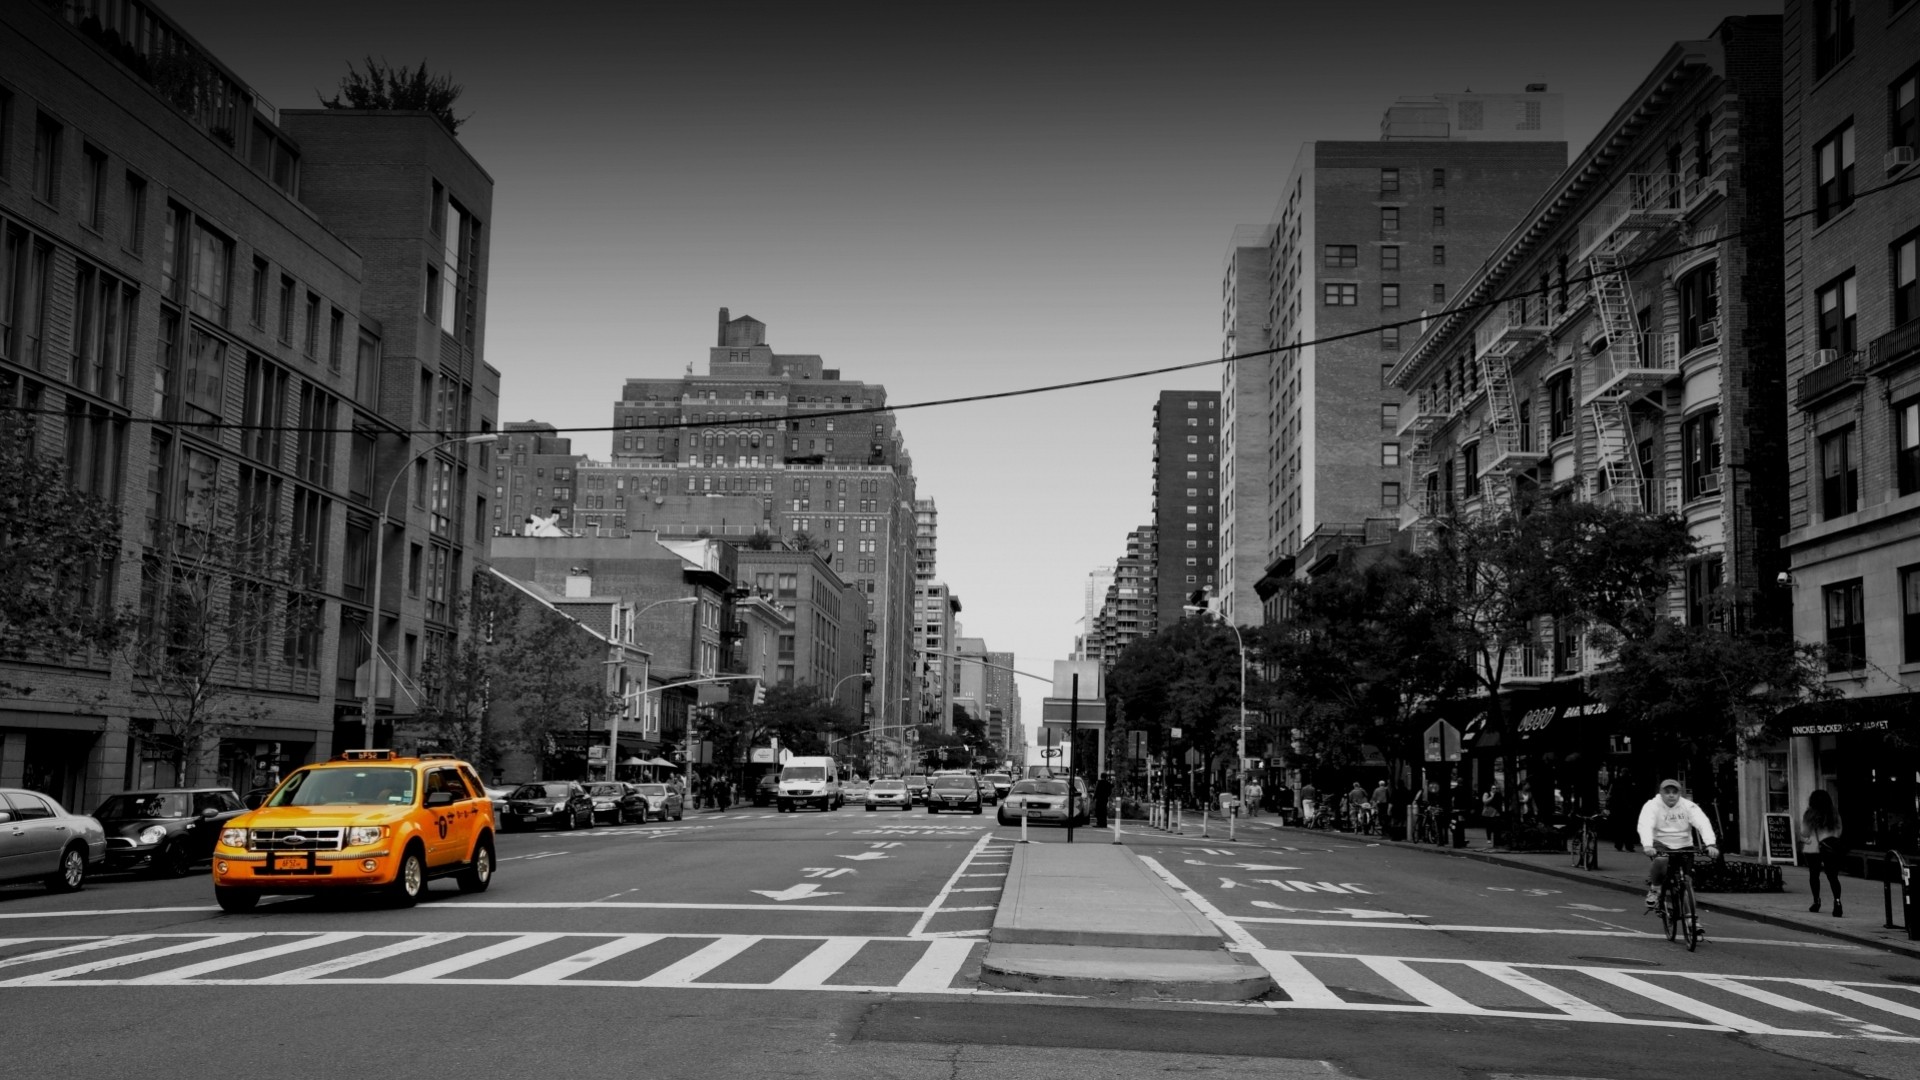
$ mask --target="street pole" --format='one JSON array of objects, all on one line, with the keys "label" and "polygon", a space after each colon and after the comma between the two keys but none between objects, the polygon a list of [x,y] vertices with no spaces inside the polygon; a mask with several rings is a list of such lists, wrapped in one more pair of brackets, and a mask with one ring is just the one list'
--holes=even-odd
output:
[{"label": "street pole", "polygon": [[1077,671],[1072,677],[1070,708],[1070,730],[1067,748],[1068,761],[1067,778],[1067,841],[1070,845],[1074,840],[1074,823],[1076,812],[1075,786],[1074,782],[1078,766],[1075,760],[1077,753],[1077,723],[1079,675]]},{"label": "street pole", "polygon": [[392,479],[381,502],[373,543],[375,554],[371,592],[371,613],[369,623],[370,654],[368,664],[368,681],[362,704],[363,732],[363,749],[373,749],[375,745],[377,674],[380,662],[380,633],[385,535],[388,524],[387,509],[399,481],[407,476],[416,461],[442,447],[458,443],[473,445],[489,444],[498,441],[498,433],[485,433],[442,440],[409,457]]}]

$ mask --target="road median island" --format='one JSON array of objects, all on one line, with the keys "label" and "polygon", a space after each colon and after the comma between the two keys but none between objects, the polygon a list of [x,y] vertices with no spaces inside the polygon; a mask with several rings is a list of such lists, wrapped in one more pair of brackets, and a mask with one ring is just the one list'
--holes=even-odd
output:
[{"label": "road median island", "polygon": [[1098,997],[1198,1000],[1244,1000],[1261,997],[1275,987],[1270,976],[1256,964],[1226,950],[1223,932],[1145,866],[1136,854],[1121,846],[1048,844],[1016,847],[983,962],[981,982],[995,988]]}]

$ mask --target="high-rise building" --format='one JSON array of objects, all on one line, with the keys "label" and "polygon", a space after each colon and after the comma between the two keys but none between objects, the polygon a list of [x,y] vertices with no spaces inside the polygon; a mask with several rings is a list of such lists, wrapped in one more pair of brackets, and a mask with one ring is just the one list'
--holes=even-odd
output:
[{"label": "high-rise building", "polygon": [[[1234,364],[1223,443],[1234,447],[1231,563],[1246,566],[1242,544],[1265,542],[1265,574],[1281,577],[1308,570],[1319,556],[1363,534],[1366,521],[1399,517],[1407,474],[1397,431],[1403,398],[1384,378],[1402,350],[1419,338],[1425,319],[1446,307],[1460,287],[1566,165],[1559,97],[1536,85],[1516,94],[1463,93],[1402,100],[1387,110],[1379,140],[1317,141],[1302,145],[1268,227],[1266,345],[1280,352]],[[1246,526],[1254,507],[1242,471],[1258,464],[1265,481],[1265,530]],[[1256,410],[1264,408],[1264,454],[1253,455],[1239,424],[1261,427]],[[1249,623],[1243,580],[1237,575],[1232,592],[1236,622]],[[1231,296],[1237,341],[1250,333],[1238,288]],[[1244,276],[1244,230],[1234,239],[1235,278]]]},{"label": "high-rise building", "polygon": [[[495,445],[491,530],[493,535],[519,535],[525,532],[531,517],[552,518],[562,530],[573,526],[573,511],[577,498],[575,469],[588,459],[572,453],[571,438],[561,437],[552,425],[537,421],[504,423],[500,442]],[[593,500],[581,502],[598,510],[607,493],[595,491]]]},{"label": "high-rise building", "polygon": [[937,575],[937,525],[938,515],[935,501],[931,499],[916,499],[914,503],[915,523],[915,581],[922,584],[934,580]]},{"label": "high-rise building", "polygon": [[1790,603],[1796,639],[1825,645],[1829,683],[1841,697],[1805,706],[1790,727],[1791,737],[1749,765],[1747,811],[1798,813],[1814,790],[1832,794],[1854,848],[1913,851],[1920,838],[1916,755],[1909,738],[1920,703],[1920,461],[1920,183],[1912,182],[1920,171],[1920,6],[1895,0],[1825,3],[1789,0],[1784,11],[1783,173],[1785,180],[1784,329],[1787,400],[1784,473],[1733,472],[1731,483],[1786,483],[1790,516],[1784,540],[1789,576],[1768,590]]},{"label": "high-rise building", "polygon": [[1015,671],[1015,657],[1013,653],[988,651],[985,656],[987,666],[985,670],[985,702],[996,712],[1000,726],[997,732],[993,732],[996,746],[1003,760],[1016,748],[1021,728],[1021,705]]},{"label": "high-rise building", "polygon": [[[94,576],[80,602],[145,611],[204,609],[220,722],[175,734],[193,745],[178,768],[160,695],[141,692],[126,655],[48,656],[1,679],[35,688],[30,701],[0,690],[0,784],[24,784],[81,807],[125,786],[216,782],[242,790],[364,740],[362,691],[378,698],[374,739],[387,744],[420,698],[421,665],[462,633],[459,600],[483,562],[491,511],[480,481],[492,471],[490,448],[457,441],[497,424],[499,374],[483,360],[493,181],[441,121],[424,111],[276,110],[162,10],[142,0],[114,3],[0,4],[0,366],[0,403],[34,419],[40,451],[64,457],[73,484],[115,505],[126,524],[120,559]],[[236,553],[257,540],[299,553],[293,588],[265,589]],[[194,71],[199,93],[183,96],[155,80],[166,69]],[[376,541],[384,548],[384,588],[372,581]],[[388,526],[376,537],[376,512],[385,502]],[[382,618],[369,634],[376,587]]]},{"label": "high-rise building", "polygon": [[1220,393],[1216,391],[1162,391],[1154,407],[1153,527],[1159,550],[1140,629],[1144,635],[1179,621],[1186,600],[1195,591],[1216,587],[1219,555]]},{"label": "high-rise building", "polygon": [[[1220,406],[1218,481],[1219,562],[1215,584],[1222,616],[1232,622],[1254,623],[1261,609],[1256,589],[1268,560],[1266,499],[1268,439],[1265,371],[1271,357],[1259,356],[1223,366]],[[1222,357],[1261,352],[1266,349],[1270,283],[1267,266],[1272,238],[1269,226],[1238,225],[1228,246],[1222,283]]]},{"label": "high-rise building", "polygon": [[[861,588],[870,597],[874,724],[897,725],[913,712],[914,683],[911,659],[915,589],[915,485],[910,456],[886,404],[885,386],[846,379],[817,355],[776,353],[767,345],[765,324],[746,316],[734,318],[722,307],[706,375],[694,375],[692,365],[679,377],[627,379],[615,407],[611,469],[626,485],[600,493],[620,496],[626,507],[663,502],[670,496],[717,499],[742,510],[759,505],[750,528],[787,541],[803,541],[825,558],[837,575]],[[625,510],[584,508],[576,488],[575,530],[612,529]],[[596,471],[583,466],[583,479]]]},{"label": "high-rise building", "polygon": [[1148,524],[1128,533],[1126,552],[1115,564],[1111,584],[1085,643],[1085,658],[1106,667],[1115,662],[1127,645],[1152,633],[1155,621],[1156,529]]}]

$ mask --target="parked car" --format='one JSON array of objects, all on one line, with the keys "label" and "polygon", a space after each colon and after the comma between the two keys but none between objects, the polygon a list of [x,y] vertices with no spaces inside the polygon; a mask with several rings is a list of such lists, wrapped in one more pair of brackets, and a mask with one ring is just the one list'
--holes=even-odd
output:
[{"label": "parked car", "polygon": [[842,790],[843,804],[850,804],[863,803],[869,786],[869,782],[861,779],[849,779],[843,783]]},{"label": "parked car", "polygon": [[[1067,778],[1028,779],[1015,782],[997,811],[997,819],[1000,825],[1013,825],[1022,817],[1033,823],[1068,824],[1069,818]],[[1085,826],[1090,819],[1091,805],[1085,782],[1076,776],[1071,782],[1074,786],[1072,821],[1076,826]]]},{"label": "parked car", "polygon": [[84,886],[89,870],[104,860],[107,844],[104,828],[94,817],[69,813],[58,801],[42,793],[16,788],[0,788],[0,884],[36,880],[42,881],[51,892],[73,892]]},{"label": "parked car", "polygon": [[503,832],[549,825],[568,830],[593,826],[595,818],[594,802],[581,783],[573,781],[538,781],[521,785],[508,796],[507,810],[502,812],[501,827]]},{"label": "parked car", "polygon": [[904,778],[912,801],[918,803],[925,803],[928,790],[928,778],[923,774],[912,774]]},{"label": "parked car", "polygon": [[934,776],[931,780],[926,804],[928,814],[936,814],[946,810],[958,811],[965,810],[977,815],[982,812],[983,801],[981,788],[977,778],[961,773]]},{"label": "parked car", "polygon": [[989,801],[996,804],[1003,800],[1010,790],[1013,781],[1010,775],[1005,773],[987,773],[981,779],[987,789]]},{"label": "parked car", "polygon": [[904,811],[910,809],[912,800],[905,781],[895,779],[883,779],[874,781],[870,784],[864,798],[864,806],[867,811],[874,811],[882,807],[893,807]]},{"label": "parked car", "polygon": [[657,821],[682,820],[684,816],[684,803],[681,795],[669,785],[657,783],[629,784],[644,802],[640,819],[643,823],[650,818]]},{"label": "parked car", "polygon": [[752,805],[759,807],[765,807],[775,805],[779,783],[779,777],[777,771],[770,771],[761,777],[755,787],[752,798]]},{"label": "parked car", "polygon": [[616,781],[603,781],[585,785],[594,807],[594,818],[596,823],[603,821],[615,825],[637,820],[644,823],[646,816],[645,800],[631,790],[632,784]]},{"label": "parked car", "polygon": [[222,827],[248,809],[232,789],[221,787],[134,790],[108,796],[92,814],[107,832],[106,870],[147,869],[159,877],[181,877],[191,872],[195,866],[210,858]]}]

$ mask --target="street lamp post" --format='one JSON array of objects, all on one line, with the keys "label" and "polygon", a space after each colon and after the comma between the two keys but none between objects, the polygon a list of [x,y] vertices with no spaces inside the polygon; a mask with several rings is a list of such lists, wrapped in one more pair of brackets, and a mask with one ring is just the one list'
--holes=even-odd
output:
[{"label": "street lamp post", "polygon": [[[617,778],[619,713],[615,712],[611,717],[609,723],[608,770],[607,779],[611,781]],[[639,631],[640,618],[649,610],[655,607],[670,604],[697,602],[700,598],[696,595],[669,598],[646,604],[635,613],[633,621],[636,635]],[[640,698],[642,713],[644,717],[646,683],[650,667],[650,660],[643,660]],[[629,647],[616,642],[611,646],[609,664],[618,664],[622,648]],[[637,642],[628,644],[637,647]],[[644,650],[639,650],[645,656]]]},{"label": "street lamp post", "polygon": [[371,596],[372,604],[369,630],[370,650],[367,687],[362,704],[364,731],[363,748],[374,748],[376,720],[376,695],[381,613],[385,533],[388,523],[387,509],[399,481],[407,476],[415,462],[436,450],[454,444],[481,445],[496,442],[499,437],[497,433],[485,433],[442,440],[412,455],[395,474],[381,502],[374,540],[375,558]]}]

